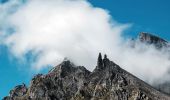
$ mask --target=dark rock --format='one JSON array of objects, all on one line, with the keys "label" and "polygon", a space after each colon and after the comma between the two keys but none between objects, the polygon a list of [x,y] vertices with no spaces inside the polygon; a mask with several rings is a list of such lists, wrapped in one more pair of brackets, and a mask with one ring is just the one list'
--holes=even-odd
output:
[{"label": "dark rock", "polygon": [[101,53],[99,53],[97,64],[97,68],[95,69],[103,69],[103,61]]},{"label": "dark rock", "polygon": [[109,58],[108,60],[106,53],[104,56],[103,63],[103,67],[106,68],[107,66],[108,64],[109,66],[109,61],[110,63]]}]

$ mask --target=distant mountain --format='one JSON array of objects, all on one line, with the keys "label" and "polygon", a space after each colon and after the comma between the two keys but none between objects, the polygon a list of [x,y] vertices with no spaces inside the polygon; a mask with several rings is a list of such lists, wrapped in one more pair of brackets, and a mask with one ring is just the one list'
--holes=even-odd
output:
[{"label": "distant mountain", "polygon": [[157,49],[158,48],[167,47],[168,46],[168,42],[165,40],[157,36],[153,35],[149,33],[143,32],[141,32],[138,37],[139,41],[144,43],[151,44],[155,45]]},{"label": "distant mountain", "polygon": [[109,60],[105,54],[103,59],[101,54],[101,52],[98,57],[97,65],[96,67],[92,72],[88,71],[85,67],[81,66],[77,66],[68,60],[63,61],[62,63],[52,69],[49,73],[45,75],[40,74],[36,75],[31,81],[28,89],[24,84],[22,85],[16,86],[12,91],[11,89],[9,96],[4,97],[4,100],[170,100],[170,96],[169,96],[158,91],[151,86],[136,77],[123,69],[112,61]]}]

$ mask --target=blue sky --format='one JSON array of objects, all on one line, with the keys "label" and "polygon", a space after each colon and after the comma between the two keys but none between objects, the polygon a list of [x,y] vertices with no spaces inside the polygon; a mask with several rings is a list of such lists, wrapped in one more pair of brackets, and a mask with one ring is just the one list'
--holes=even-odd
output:
[{"label": "blue sky", "polygon": [[135,36],[139,33],[138,32],[144,31],[145,32],[150,32],[169,40],[170,34],[170,28],[169,24],[170,20],[170,1],[168,0],[116,0],[107,0],[104,2],[96,2],[99,0],[89,0],[91,1],[93,5],[107,9],[113,17],[115,19],[119,22],[124,23],[133,23],[134,25],[132,29],[133,30],[129,30],[128,34]]},{"label": "blue sky", "polygon": [[[170,40],[170,1],[168,0],[103,0],[105,1],[99,0],[88,0],[90,1],[92,5],[108,10],[111,15],[114,19],[120,23],[131,23],[132,27],[126,31],[126,32],[125,36],[132,37],[136,37],[139,32],[149,32],[162,37],[166,39],[166,40]],[[30,80],[32,77],[37,72],[31,71],[30,72],[29,65],[30,67],[29,63],[23,63],[19,61],[13,57],[11,57],[8,49],[4,46],[0,46],[0,77],[1,75],[0,82],[0,98],[6,95],[8,95],[9,90],[11,89],[18,84],[26,83],[28,85]],[[45,69],[40,72],[45,73],[46,73],[48,69]],[[4,3],[5,0],[0,0],[1,3]],[[28,66],[29,67],[22,67],[24,66]]]}]

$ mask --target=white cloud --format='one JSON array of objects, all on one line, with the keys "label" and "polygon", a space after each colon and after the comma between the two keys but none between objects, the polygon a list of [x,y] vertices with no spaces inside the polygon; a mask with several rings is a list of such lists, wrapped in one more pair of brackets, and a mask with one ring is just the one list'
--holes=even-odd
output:
[{"label": "white cloud", "polygon": [[[163,78],[170,66],[170,62],[167,55],[162,52],[158,51],[152,47],[148,48],[144,48],[145,46],[138,45],[137,47],[132,49],[128,44],[129,42],[124,40],[121,36],[125,29],[131,26],[130,24],[121,24],[112,19],[108,12],[101,8],[94,7],[86,1],[80,0],[31,0],[25,4],[19,7],[19,8],[16,12],[4,15],[7,17],[0,18],[4,20],[3,24],[7,25],[0,31],[3,35],[1,35],[1,44],[8,46],[11,51],[13,55],[19,59],[25,58],[27,53],[31,52],[35,58],[35,62],[32,62],[33,68],[40,69],[48,65],[54,65],[58,64],[66,57],[72,60],[75,64],[80,65],[85,65],[87,69],[92,70],[95,68],[96,62],[96,58],[99,52],[108,54],[109,58],[125,69],[146,81],[151,83],[158,79]],[[7,26],[11,26],[15,29],[14,33],[8,35],[4,30],[8,29]],[[5,5],[9,8],[4,10],[5,12],[13,8],[9,5]]]}]

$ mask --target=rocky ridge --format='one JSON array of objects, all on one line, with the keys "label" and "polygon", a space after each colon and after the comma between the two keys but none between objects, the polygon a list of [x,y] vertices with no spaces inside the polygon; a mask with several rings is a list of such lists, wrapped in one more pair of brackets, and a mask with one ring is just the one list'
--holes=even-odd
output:
[{"label": "rocky ridge", "polygon": [[158,91],[152,87],[123,69],[112,61],[109,60],[105,54],[103,59],[101,54],[101,52],[98,57],[97,65],[95,69],[91,72],[86,69],[85,67],[81,66],[77,66],[68,60],[63,61],[62,63],[52,69],[49,73],[45,75],[40,74],[36,75],[31,81],[30,86],[28,89],[24,84],[22,85],[16,86],[9,95],[4,98],[4,100],[170,100],[170,97]]}]

